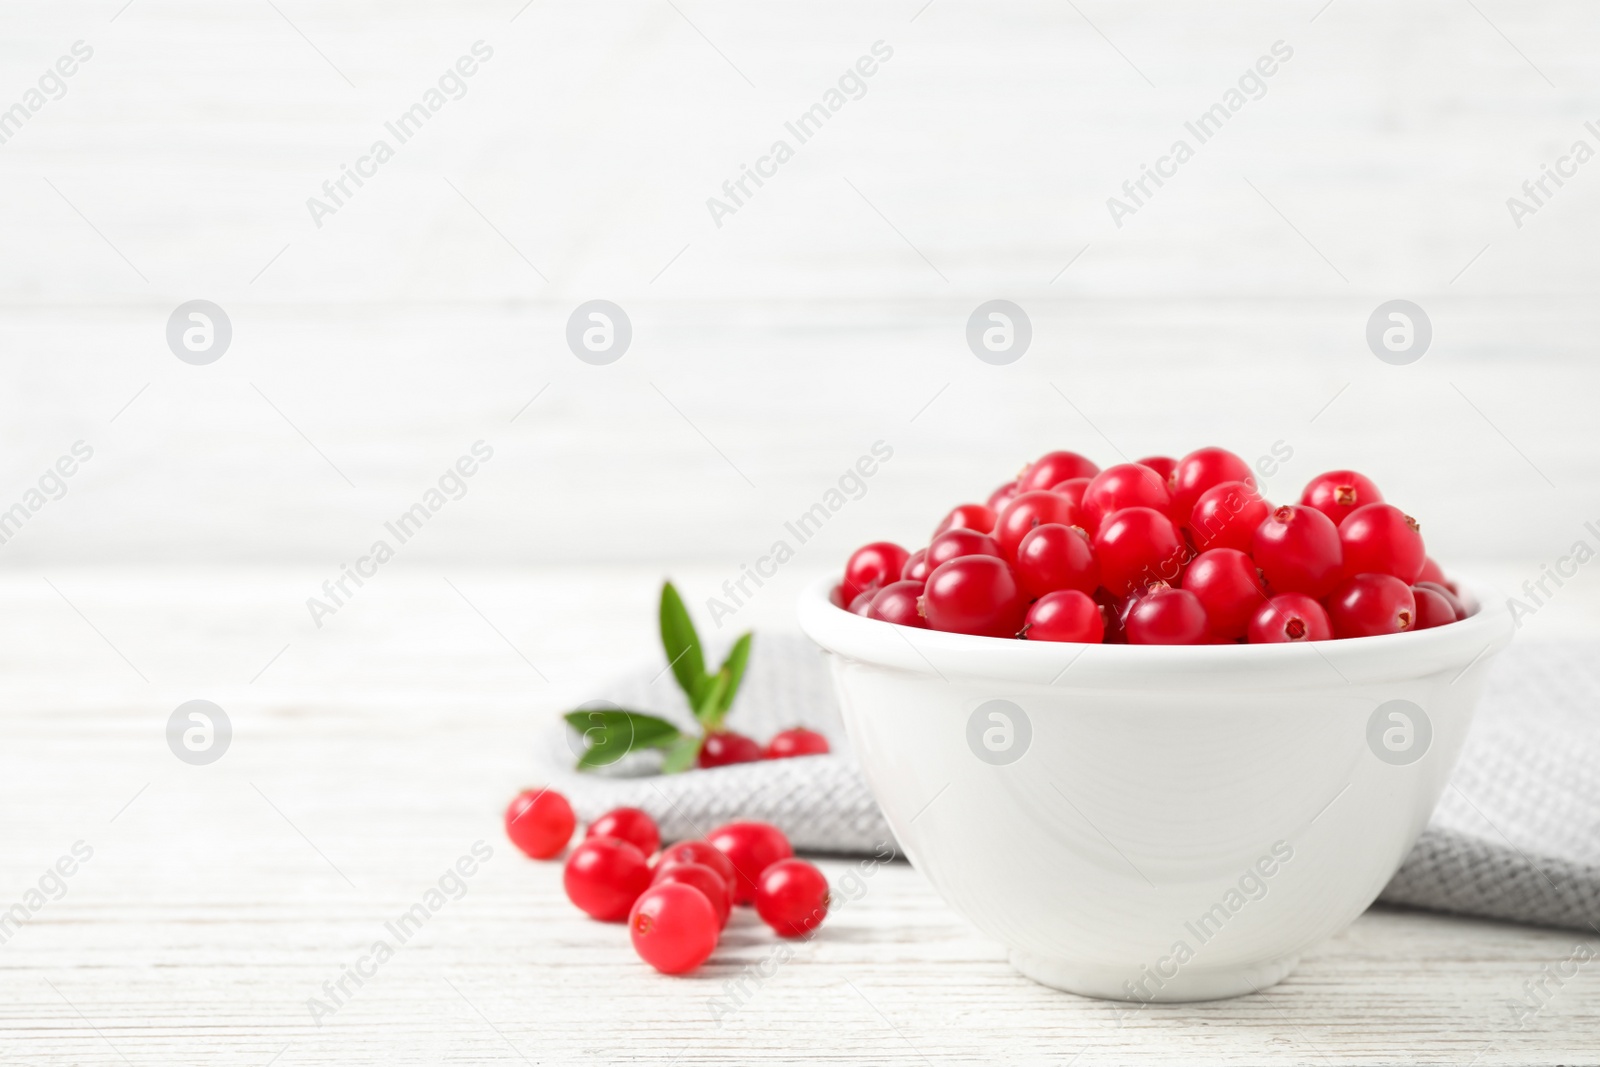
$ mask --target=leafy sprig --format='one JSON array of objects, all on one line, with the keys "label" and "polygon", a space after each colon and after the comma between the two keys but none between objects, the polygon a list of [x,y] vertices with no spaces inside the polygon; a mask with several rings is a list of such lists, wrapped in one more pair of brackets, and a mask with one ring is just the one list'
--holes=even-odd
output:
[{"label": "leafy sprig", "polygon": [[612,765],[633,750],[664,749],[663,773],[678,773],[695,765],[706,735],[721,729],[741,686],[752,648],[753,636],[749,631],[738,638],[716,671],[708,673],[701,641],[680,595],[670,581],[663,584],[659,609],[660,638],[673,676],[685,694],[699,729],[698,733],[686,732],[659,716],[623,709],[578,709],[565,714],[565,721],[582,735],[586,746],[576,765],[579,771]]}]

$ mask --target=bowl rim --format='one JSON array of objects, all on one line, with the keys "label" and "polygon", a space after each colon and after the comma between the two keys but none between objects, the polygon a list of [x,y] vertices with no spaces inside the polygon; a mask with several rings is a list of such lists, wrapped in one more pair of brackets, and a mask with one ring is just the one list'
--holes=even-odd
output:
[{"label": "bowl rim", "polygon": [[1457,577],[1458,587],[1479,610],[1464,620],[1422,631],[1304,643],[1158,646],[1027,641],[928,630],[859,617],[830,601],[835,579],[828,575],[806,586],[798,601],[800,628],[822,648],[852,660],[942,678],[1003,679],[1079,688],[1101,685],[1146,688],[1225,678],[1246,687],[1286,684],[1352,684],[1414,678],[1448,670],[1464,674],[1510,642],[1515,625],[1504,598],[1484,583]]}]

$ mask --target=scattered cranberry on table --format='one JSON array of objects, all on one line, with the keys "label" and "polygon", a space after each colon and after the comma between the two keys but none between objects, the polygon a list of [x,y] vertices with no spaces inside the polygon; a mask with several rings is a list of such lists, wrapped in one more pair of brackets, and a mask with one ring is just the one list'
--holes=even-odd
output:
[{"label": "scattered cranberry on table", "polygon": [[[625,806],[608,812],[590,824],[585,836],[568,857],[563,870],[563,887],[572,904],[602,922],[627,922],[633,947],[641,959],[663,974],[681,974],[695,969],[713,954],[735,904],[754,905],[759,917],[781,937],[808,937],[826,917],[831,899],[826,878],[813,864],[794,858],[789,840],[776,826],[755,820],[734,822],[713,830],[708,839],[676,842],[650,861],[662,835],[648,812]],[[528,790],[515,797],[506,813],[507,834],[534,858],[549,859],[564,847],[572,829],[570,804],[554,790]],[[545,818],[564,812],[568,828],[552,852],[553,833],[537,840],[537,853],[528,849],[530,818]],[[826,751],[826,740],[813,732],[798,727],[776,736],[807,752]],[[632,841],[648,844],[647,852]]]},{"label": "scattered cranberry on table", "polygon": [[873,542],[851,555],[833,602],[877,622],[980,636],[1083,643],[1179,644],[1286,643],[1376,636],[1447,625],[1471,614],[1454,585],[1427,553],[1417,520],[1384,499],[1374,481],[1353,470],[1331,470],[1310,480],[1296,502],[1276,506],[1263,496],[1250,464],[1225,448],[1206,447],[1177,459],[1161,456],[1102,468],[1075,452],[1051,451],[994,491],[984,504],[960,504],[945,514],[928,546],[911,553],[891,542]]},{"label": "scattered cranberry on table", "polygon": [[796,727],[781,731],[771,738],[764,750],[763,755],[765,759],[777,759],[811,755],[822,755],[830,752],[830,747],[826,738],[819,733],[802,727]]},{"label": "scattered cranberry on table", "polygon": [[698,757],[698,767],[711,768],[756,761],[762,758],[761,746],[750,737],[731,731],[711,731],[705,736]]},{"label": "scattered cranberry on table", "polygon": [[547,789],[523,791],[513,799],[505,814],[506,831],[509,838],[518,849],[534,859],[549,859],[559,854],[569,843],[576,825],[576,819],[570,804],[560,793]]}]

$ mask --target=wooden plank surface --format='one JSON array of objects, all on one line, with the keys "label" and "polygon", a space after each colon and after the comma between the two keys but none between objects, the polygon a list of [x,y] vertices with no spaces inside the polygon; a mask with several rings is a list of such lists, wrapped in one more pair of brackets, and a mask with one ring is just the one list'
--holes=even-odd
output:
[{"label": "wooden plank surface", "polygon": [[[1572,933],[1378,908],[1308,956],[1290,980],[1258,998],[1137,1011],[1056,993],[1014,975],[998,949],[949,911],[909,865],[890,864],[850,881],[851,860],[822,860],[834,884],[860,886],[815,939],[775,967],[775,943],[748,914],[735,921],[712,964],[688,980],[659,978],[634,959],[622,929],[584,921],[561,894],[558,865],[526,862],[502,840],[498,811],[526,776],[530,732],[610,667],[653,655],[649,613],[655,575],[642,569],[497,572],[416,567],[384,576],[318,634],[296,634],[283,618],[308,576],[283,570],[11,573],[0,582],[8,612],[0,658],[0,810],[7,812],[0,861],[0,907],[19,901],[79,840],[94,853],[0,950],[0,1055],[14,1063],[138,1064],[960,1062],[1197,1063],[1595,1063],[1600,987],[1589,963],[1522,1026],[1513,1013],[1527,983],[1569,959],[1582,938]],[[229,752],[207,768],[181,764],[166,747],[164,725],[176,704],[199,696],[224,707],[235,731]],[[480,840],[493,851],[403,946],[387,930]],[[383,937],[398,950],[328,1015],[310,1008]],[[754,624],[780,623],[789,610],[789,588],[754,606]],[[719,572],[692,568],[678,576],[692,590]]]}]

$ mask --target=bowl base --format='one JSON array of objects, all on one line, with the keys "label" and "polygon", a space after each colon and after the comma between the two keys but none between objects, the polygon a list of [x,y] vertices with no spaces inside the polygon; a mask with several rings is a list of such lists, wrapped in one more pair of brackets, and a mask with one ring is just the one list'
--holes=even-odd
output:
[{"label": "bowl base", "polygon": [[1013,949],[1008,957],[1015,969],[1029,979],[1052,988],[1093,998],[1141,1003],[1173,1003],[1224,999],[1262,991],[1284,979],[1298,963],[1298,956],[1233,968],[1183,968],[1172,978],[1158,979],[1149,973],[1131,974],[1126,969],[1097,966],[1044,957]]}]

